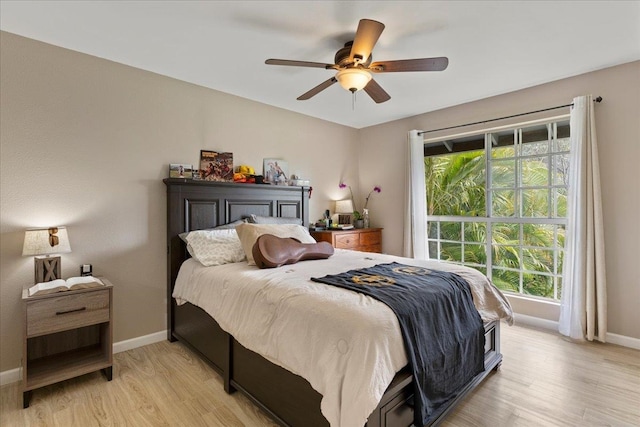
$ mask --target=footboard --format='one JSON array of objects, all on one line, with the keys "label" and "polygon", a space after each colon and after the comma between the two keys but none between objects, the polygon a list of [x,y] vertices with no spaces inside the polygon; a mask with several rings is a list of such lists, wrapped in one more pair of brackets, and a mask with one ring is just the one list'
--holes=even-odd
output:
[{"label": "footboard", "polygon": [[[366,427],[404,427],[411,426],[414,420],[413,403],[413,388],[411,374],[409,368],[405,368],[397,374],[385,393],[378,407],[369,418]],[[441,423],[448,413],[493,370],[498,368],[502,360],[499,344],[500,323],[496,321],[485,324],[485,337],[484,364],[485,370],[472,379],[458,395],[436,413],[429,426],[435,426]]]}]

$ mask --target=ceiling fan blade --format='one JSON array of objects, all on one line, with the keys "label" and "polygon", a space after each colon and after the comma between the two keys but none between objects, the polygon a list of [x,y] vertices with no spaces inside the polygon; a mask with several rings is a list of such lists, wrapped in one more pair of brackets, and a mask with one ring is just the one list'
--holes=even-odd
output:
[{"label": "ceiling fan blade", "polygon": [[366,19],[360,20],[350,53],[350,59],[352,62],[357,55],[363,62],[367,60],[385,27],[384,24],[377,21]]},{"label": "ceiling fan blade", "polygon": [[374,79],[371,79],[368,84],[364,87],[364,91],[377,103],[387,102],[391,97]]},{"label": "ceiling fan blade", "polygon": [[446,69],[449,61],[447,57],[438,57],[434,58],[427,58],[403,60],[391,61],[381,61],[372,63],[369,67],[369,70],[375,73],[386,72],[396,72],[419,71],[442,71]]},{"label": "ceiling fan blade", "polygon": [[329,64],[316,62],[302,61],[293,60],[273,59],[269,59],[265,61],[265,64],[272,65],[292,66],[307,67],[316,68],[331,69],[337,67],[333,64]]},{"label": "ceiling fan blade", "polygon": [[297,100],[307,100],[324,90],[332,85],[338,81],[335,77],[331,77],[331,78],[318,85],[307,92],[298,97]]}]

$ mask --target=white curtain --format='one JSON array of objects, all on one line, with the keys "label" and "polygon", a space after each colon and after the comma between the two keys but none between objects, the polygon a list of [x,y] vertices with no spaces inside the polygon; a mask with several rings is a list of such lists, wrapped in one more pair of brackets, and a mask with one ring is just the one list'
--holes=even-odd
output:
[{"label": "white curtain", "polygon": [[406,168],[405,201],[404,241],[403,254],[406,257],[410,257],[418,259],[426,259],[429,257],[426,231],[427,220],[426,197],[425,171],[424,164],[424,141],[418,130],[413,130],[408,132],[408,167]]},{"label": "white curtain", "polygon": [[597,143],[592,95],[574,98],[570,121],[571,145],[567,215],[569,219],[566,232],[565,251],[559,332],[573,339],[592,341],[596,339],[605,343],[607,328],[606,292],[604,241]]}]

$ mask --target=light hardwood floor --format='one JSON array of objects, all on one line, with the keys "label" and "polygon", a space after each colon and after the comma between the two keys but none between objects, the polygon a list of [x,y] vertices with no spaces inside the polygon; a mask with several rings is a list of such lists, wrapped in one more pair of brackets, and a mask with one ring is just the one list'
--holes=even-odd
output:
[{"label": "light hardwood floor", "polygon": [[[500,371],[494,373],[447,418],[445,426],[640,426],[640,351],[607,344],[573,344],[550,332],[521,327],[502,327],[502,349],[504,360]],[[267,416],[239,393],[228,395],[223,391],[221,379],[217,374],[182,345],[166,341],[114,355],[114,379],[109,383],[98,372],[34,391],[30,408],[23,410],[19,382],[0,388],[0,426],[8,426],[256,426],[274,426]]]}]

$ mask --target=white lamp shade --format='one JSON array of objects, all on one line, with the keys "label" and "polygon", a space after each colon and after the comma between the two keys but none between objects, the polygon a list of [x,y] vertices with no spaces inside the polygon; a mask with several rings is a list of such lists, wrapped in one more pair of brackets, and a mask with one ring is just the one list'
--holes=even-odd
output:
[{"label": "white lamp shade", "polygon": [[66,227],[50,227],[52,228],[34,229],[25,230],[25,236],[22,255],[25,256],[31,255],[32,256],[67,253],[71,252],[70,244],[67,232]]},{"label": "white lamp shade", "polygon": [[336,77],[342,87],[347,90],[354,92],[362,89],[368,84],[372,77],[368,71],[356,68],[348,68],[337,72]]},{"label": "white lamp shade", "polygon": [[338,213],[342,213],[344,214],[349,213],[349,214],[353,213],[354,209],[353,203],[351,199],[347,199],[343,200],[339,200],[335,202],[336,204],[335,212]]}]

